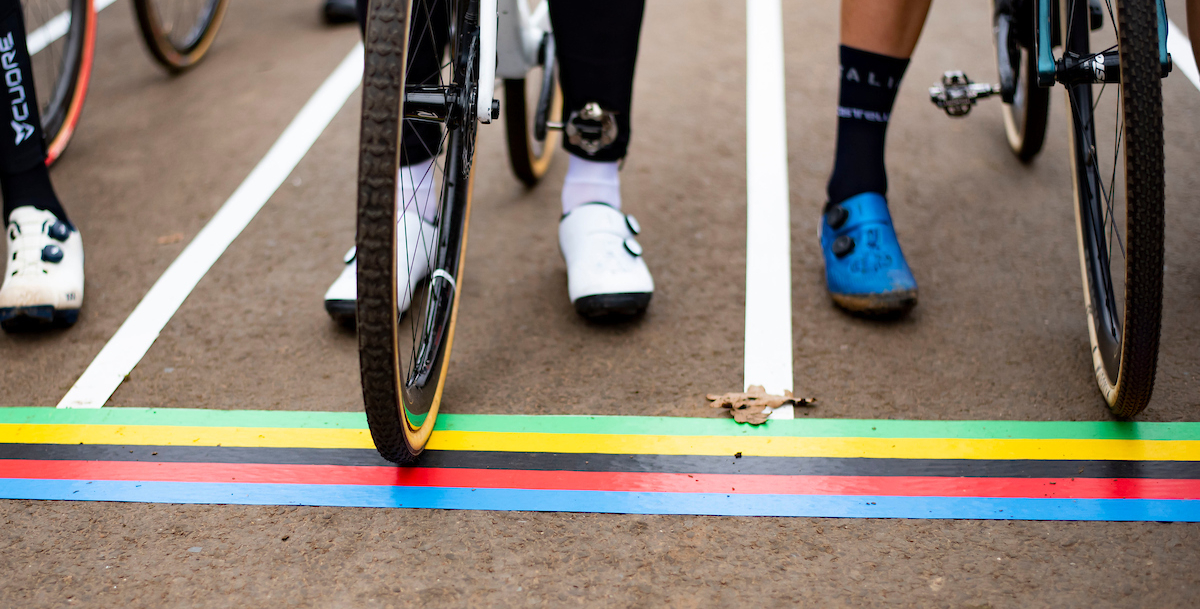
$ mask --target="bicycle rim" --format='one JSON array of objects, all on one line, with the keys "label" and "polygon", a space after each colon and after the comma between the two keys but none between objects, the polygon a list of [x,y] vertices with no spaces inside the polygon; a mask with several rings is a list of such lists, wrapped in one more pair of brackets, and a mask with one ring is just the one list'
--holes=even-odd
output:
[{"label": "bicycle rim", "polygon": [[228,4],[228,0],[134,0],[136,14],[144,42],[154,58],[169,71],[180,72],[196,65],[207,53],[215,39]]},{"label": "bicycle rim", "polygon": [[52,165],[65,149],[73,134],[85,100],[93,62],[95,35],[95,18],[92,0],[30,0],[23,3],[27,42],[31,54],[33,77],[47,151],[46,165]]},{"label": "bicycle rim", "polygon": [[1156,369],[1161,322],[1164,215],[1164,192],[1161,76],[1158,52],[1154,3],[1104,0],[1105,24],[1098,30],[1089,32],[1086,0],[1064,0],[1064,51],[1084,58],[1116,50],[1120,61],[1120,83],[1068,85],[1066,97],[1071,119],[1072,149],[1071,155],[1078,239],[1094,371],[1098,386],[1113,414],[1130,418],[1143,410],[1151,399]]},{"label": "bicycle rim", "polygon": [[[398,463],[410,463],[421,453],[432,431],[442,399],[457,318],[473,181],[478,37],[478,27],[466,21],[469,10],[457,0],[373,0],[368,17],[360,156],[357,253],[358,275],[357,323],[365,410],[376,447],[385,458]],[[397,33],[409,31],[410,15],[422,10],[450,10],[454,26],[440,72],[431,80],[414,83],[406,60],[416,46],[430,43],[429,32],[414,27],[402,45],[396,44]],[[434,107],[401,102],[405,89],[411,94],[418,87],[423,95],[440,94],[458,104],[440,116]],[[398,181],[397,174],[405,150],[433,163],[427,170]],[[429,234],[405,231],[402,217],[405,212],[431,216],[430,209],[437,212]],[[435,137],[418,137],[415,131],[402,127],[401,117],[434,129]],[[400,309],[406,295],[412,299],[407,311]],[[427,270],[417,259],[429,261]]]}]

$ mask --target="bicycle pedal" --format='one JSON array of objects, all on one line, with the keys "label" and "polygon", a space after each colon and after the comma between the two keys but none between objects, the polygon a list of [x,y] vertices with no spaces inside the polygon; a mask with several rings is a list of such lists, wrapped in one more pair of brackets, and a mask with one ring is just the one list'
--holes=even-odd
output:
[{"label": "bicycle pedal", "polygon": [[1001,86],[982,83],[974,83],[962,71],[948,71],[943,74],[941,84],[930,87],[929,91],[931,102],[946,112],[949,116],[956,117],[967,116],[978,99],[986,98],[1001,92]]}]

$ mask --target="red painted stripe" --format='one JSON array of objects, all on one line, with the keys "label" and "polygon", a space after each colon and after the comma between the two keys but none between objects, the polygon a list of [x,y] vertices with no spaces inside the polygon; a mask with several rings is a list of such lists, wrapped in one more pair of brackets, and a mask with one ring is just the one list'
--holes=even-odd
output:
[{"label": "red painted stripe", "polygon": [[1200,480],[1084,478],[1073,479],[1007,478],[747,475],[501,470],[443,468],[407,468],[319,465],[221,464],[37,460],[0,460],[0,478],[135,481],[175,481],[179,482],[317,484],[600,491],[820,495],[859,495],[964,497],[1200,499]]}]

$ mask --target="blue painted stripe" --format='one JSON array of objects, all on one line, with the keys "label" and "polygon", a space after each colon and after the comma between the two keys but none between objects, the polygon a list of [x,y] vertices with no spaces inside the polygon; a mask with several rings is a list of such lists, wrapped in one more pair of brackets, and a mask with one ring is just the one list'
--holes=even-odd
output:
[{"label": "blue painted stripe", "polygon": [[342,485],[260,484],[0,479],[0,498],[13,499],[112,501],[197,504],[291,505],[578,512],[696,515],[1033,520],[1160,521],[1200,522],[1200,500],[975,498],[925,497],[710,494],[696,493],[642,493],[560,490],[483,489]]}]

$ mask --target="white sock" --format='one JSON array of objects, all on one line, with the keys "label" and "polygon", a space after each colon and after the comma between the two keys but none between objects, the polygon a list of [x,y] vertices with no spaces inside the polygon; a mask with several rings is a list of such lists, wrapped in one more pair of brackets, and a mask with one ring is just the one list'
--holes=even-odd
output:
[{"label": "white sock", "polygon": [[434,190],[440,186],[439,174],[441,170],[434,167],[435,159],[431,159],[399,168],[397,185],[398,189],[397,206],[401,212],[415,209],[426,222],[435,223],[439,212],[438,198],[440,194]]},{"label": "white sock", "polygon": [[580,205],[597,202],[605,203],[619,210],[621,206],[619,171],[619,162],[594,162],[569,153],[569,166],[562,190],[562,207],[564,216]]}]

